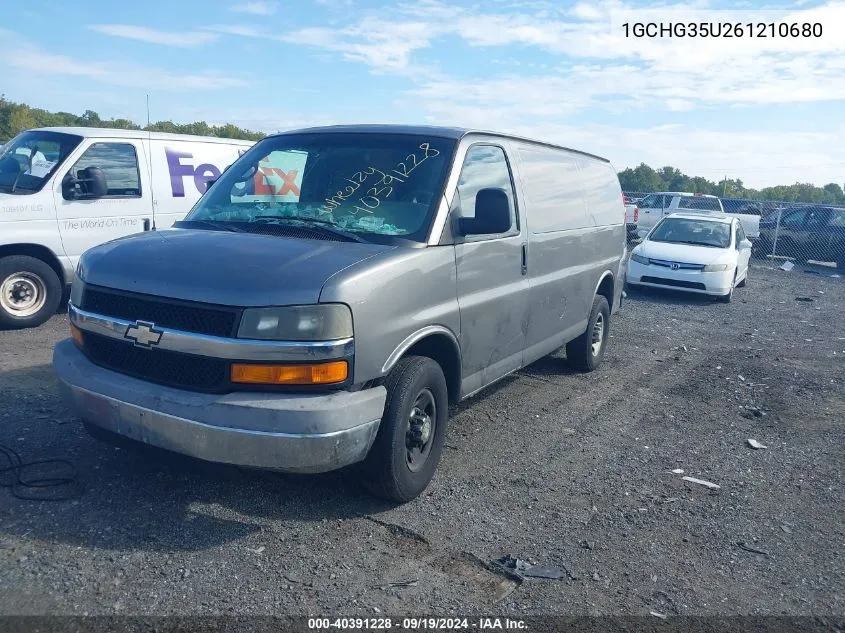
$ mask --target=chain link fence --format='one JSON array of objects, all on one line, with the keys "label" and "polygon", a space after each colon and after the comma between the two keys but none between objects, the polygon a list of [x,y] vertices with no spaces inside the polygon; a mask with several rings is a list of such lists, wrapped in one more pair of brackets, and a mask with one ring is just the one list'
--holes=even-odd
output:
[{"label": "chain link fence", "polygon": [[[828,271],[834,275],[845,274],[845,207],[821,204],[731,199],[720,199],[725,212],[738,218],[752,243],[752,264],[775,268],[782,267],[788,270],[796,266],[808,266],[822,272]],[[625,191],[625,197],[633,204],[640,204],[649,193]],[[639,212],[639,218],[654,220],[655,211],[641,208]],[[658,209],[656,214],[659,219],[667,210]],[[650,229],[645,220],[642,224],[642,229]]]}]

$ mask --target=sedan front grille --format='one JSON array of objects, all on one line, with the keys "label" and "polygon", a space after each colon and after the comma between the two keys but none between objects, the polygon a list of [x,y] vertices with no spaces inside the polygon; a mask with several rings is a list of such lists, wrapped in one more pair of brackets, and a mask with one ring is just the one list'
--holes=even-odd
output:
[{"label": "sedan front grille", "polygon": [[651,276],[644,276],[640,278],[642,283],[647,283],[667,286],[700,290],[706,290],[706,287],[704,283],[681,280],[670,279]]}]

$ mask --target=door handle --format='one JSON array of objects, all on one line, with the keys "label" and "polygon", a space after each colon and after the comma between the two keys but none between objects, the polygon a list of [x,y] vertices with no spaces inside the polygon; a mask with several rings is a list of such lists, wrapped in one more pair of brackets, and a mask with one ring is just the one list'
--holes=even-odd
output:
[{"label": "door handle", "polygon": [[526,276],[528,267],[527,266],[527,245],[522,243],[521,250],[521,274]]},{"label": "door handle", "polygon": [[150,229],[150,219],[148,218],[144,218],[143,221],[143,231],[149,231]]}]

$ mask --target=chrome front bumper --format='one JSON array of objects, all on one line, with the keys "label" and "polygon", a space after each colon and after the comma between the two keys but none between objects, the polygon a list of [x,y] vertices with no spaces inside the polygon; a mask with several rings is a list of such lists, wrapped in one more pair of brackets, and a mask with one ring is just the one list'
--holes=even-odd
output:
[{"label": "chrome front bumper", "polygon": [[54,349],[53,366],[59,378],[63,395],[76,414],[87,422],[131,439],[208,461],[295,473],[314,473],[330,471],[364,460],[375,438],[386,401],[386,389],[380,387],[354,392],[343,391],[329,394],[235,393],[223,395],[203,394],[156,385],[107,370],[91,363],[69,338],[58,343]]}]

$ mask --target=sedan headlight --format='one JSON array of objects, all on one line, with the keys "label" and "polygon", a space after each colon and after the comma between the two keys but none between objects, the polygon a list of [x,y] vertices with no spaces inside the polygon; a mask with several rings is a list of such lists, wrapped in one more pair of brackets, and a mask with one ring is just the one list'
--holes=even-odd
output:
[{"label": "sedan headlight", "polygon": [[650,261],[648,257],[644,257],[636,253],[632,253],[631,255],[631,259],[636,262],[646,265],[650,265]]},{"label": "sedan headlight", "polygon": [[730,264],[710,264],[712,265],[707,265],[703,268],[703,272],[719,272],[726,271],[730,268]]},{"label": "sedan headlight", "polygon": [[245,309],[238,331],[238,338],[269,340],[307,341],[323,341],[349,338],[353,336],[352,315],[348,306],[341,304],[318,304],[312,305],[258,308]]}]

